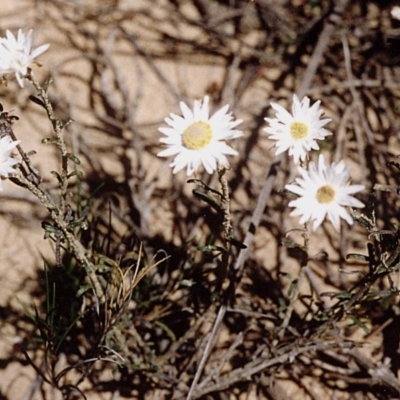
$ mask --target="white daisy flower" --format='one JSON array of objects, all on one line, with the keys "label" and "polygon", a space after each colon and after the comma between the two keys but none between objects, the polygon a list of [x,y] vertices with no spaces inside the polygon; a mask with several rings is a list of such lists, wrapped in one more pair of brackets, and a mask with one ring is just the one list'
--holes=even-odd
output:
[{"label": "white daisy flower", "polygon": [[226,105],[209,118],[209,97],[205,96],[202,103],[199,101],[195,101],[193,111],[183,102],[179,102],[183,117],[171,113],[164,121],[170,126],[159,128],[160,132],[167,136],[160,139],[160,142],[167,144],[169,147],[156,155],[160,157],[165,157],[176,155],[175,159],[170,165],[173,169],[174,174],[178,172],[186,167],[187,176],[192,175],[197,168],[202,164],[207,172],[210,174],[217,168],[217,163],[224,166],[230,165],[225,155],[237,155],[238,153],[226,144],[225,140],[233,139],[241,136],[242,132],[235,129],[243,120],[237,120],[233,121],[231,112],[227,112],[230,105]]},{"label": "white daisy flower", "polygon": [[4,74],[9,73],[15,73],[18,83],[22,88],[24,85],[24,78],[27,73],[28,68],[33,61],[37,57],[48,49],[50,45],[46,44],[42,45],[35,49],[31,49],[32,43],[32,30],[29,31],[26,37],[20,28],[16,40],[15,36],[8,30],[6,30],[6,38],[0,38],[0,73]]},{"label": "white daisy flower", "polygon": [[298,96],[293,95],[292,115],[277,103],[271,103],[272,108],[276,111],[276,118],[264,118],[271,125],[263,130],[269,134],[269,138],[277,141],[276,145],[277,149],[275,154],[277,155],[289,149],[289,155],[294,157],[294,163],[299,163],[299,160],[305,161],[307,153],[312,149],[317,150],[320,148],[315,140],[322,140],[332,133],[323,128],[331,119],[319,119],[324,112],[319,109],[320,101],[315,102],[310,108],[310,99],[306,97],[300,102]]},{"label": "white daisy flower", "polygon": [[[12,152],[15,148],[20,142],[19,140],[13,141],[7,136],[3,136],[5,137],[0,138],[0,176],[2,179],[10,177],[8,175],[16,172],[13,167],[19,162],[19,160],[10,156]],[[3,189],[2,182],[0,178],[0,191],[4,190]]]},{"label": "white daisy flower", "polygon": [[290,202],[288,206],[296,208],[289,215],[296,216],[301,216],[300,223],[304,223],[310,220],[313,221],[313,231],[319,227],[326,215],[338,232],[340,228],[340,218],[345,219],[349,224],[353,224],[353,220],[344,207],[345,206],[361,208],[365,206],[362,202],[351,196],[354,193],[364,190],[364,185],[349,185],[348,180],[349,176],[349,172],[343,161],[327,165],[323,155],[319,155],[318,167],[311,161],[308,171],[301,167],[297,167],[302,177],[303,178],[296,178],[296,184],[291,184],[285,185],[286,189],[300,196],[299,198]]}]

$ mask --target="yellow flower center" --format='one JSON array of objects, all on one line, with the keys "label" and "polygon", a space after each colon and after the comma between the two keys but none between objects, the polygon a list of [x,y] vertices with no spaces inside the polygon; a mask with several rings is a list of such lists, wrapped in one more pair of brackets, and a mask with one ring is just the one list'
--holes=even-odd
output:
[{"label": "yellow flower center", "polygon": [[207,146],[210,142],[212,138],[213,134],[211,126],[208,122],[199,121],[193,123],[184,130],[182,137],[182,142],[185,147],[192,150],[199,150]]},{"label": "yellow flower center", "polygon": [[335,196],[335,191],[332,187],[328,185],[323,185],[325,186],[320,187],[317,191],[316,197],[319,203],[323,204],[327,204],[332,202]]},{"label": "yellow flower center", "polygon": [[295,140],[299,140],[305,138],[308,134],[308,125],[302,122],[292,122],[290,126],[290,133],[291,137]]}]

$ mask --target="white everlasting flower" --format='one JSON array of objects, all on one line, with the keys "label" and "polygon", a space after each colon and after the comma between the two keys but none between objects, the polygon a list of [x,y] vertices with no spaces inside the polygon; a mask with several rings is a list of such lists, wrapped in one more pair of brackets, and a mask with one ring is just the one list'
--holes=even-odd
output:
[{"label": "white everlasting flower", "polygon": [[396,6],[392,7],[391,11],[390,11],[392,18],[399,20],[400,20],[400,6]]},{"label": "white everlasting flower", "polygon": [[[21,141],[13,141],[7,136],[3,136],[5,137],[0,138],[0,177],[3,178],[8,178],[9,174],[13,174],[15,171],[14,167],[20,160],[13,158],[10,156],[12,152],[15,148]],[[0,189],[3,190],[2,182],[0,178]]]},{"label": "white everlasting flower", "polygon": [[272,108],[276,111],[276,118],[264,118],[269,123],[269,127],[263,129],[269,134],[269,138],[277,141],[276,146],[276,155],[288,150],[290,156],[293,156],[295,163],[299,163],[299,160],[305,161],[307,154],[311,149],[317,150],[320,148],[315,140],[322,140],[332,133],[323,128],[331,119],[319,119],[324,112],[319,109],[320,101],[315,102],[310,108],[310,99],[305,96],[301,102],[295,94],[293,97],[292,114],[276,103],[271,103]]},{"label": "white everlasting flower", "polygon": [[174,174],[178,172],[186,167],[187,176],[192,175],[197,168],[202,164],[207,172],[210,174],[217,168],[217,163],[223,166],[229,165],[226,155],[237,155],[238,153],[224,142],[242,135],[241,131],[235,129],[243,120],[239,120],[233,121],[230,111],[228,114],[229,105],[226,105],[209,118],[209,97],[205,95],[203,102],[195,101],[193,111],[182,101],[180,105],[183,117],[171,113],[165,120],[169,127],[163,127],[158,130],[167,136],[159,139],[169,147],[157,154],[160,157],[166,157],[176,155],[175,159],[170,165],[173,169]]},{"label": "white everlasting flower", "polygon": [[326,215],[338,232],[340,228],[340,218],[345,219],[350,225],[354,222],[344,206],[364,208],[364,205],[362,202],[351,196],[351,195],[364,189],[364,185],[349,185],[349,172],[343,161],[326,165],[323,155],[319,155],[318,167],[311,161],[308,171],[301,167],[297,167],[302,177],[303,178],[296,178],[296,184],[291,184],[285,185],[286,189],[300,196],[299,198],[290,202],[288,206],[296,208],[291,213],[292,216],[301,216],[300,223],[304,223],[310,220],[313,221],[313,231],[319,227]]},{"label": "white everlasting flower", "polygon": [[42,45],[35,49],[31,49],[32,43],[32,30],[29,31],[26,37],[20,28],[18,31],[17,39],[8,29],[6,32],[6,38],[0,38],[0,73],[4,74],[9,73],[15,73],[18,82],[21,87],[25,86],[23,80],[27,72],[28,68],[33,61],[37,57],[48,49],[50,45],[46,44]]}]

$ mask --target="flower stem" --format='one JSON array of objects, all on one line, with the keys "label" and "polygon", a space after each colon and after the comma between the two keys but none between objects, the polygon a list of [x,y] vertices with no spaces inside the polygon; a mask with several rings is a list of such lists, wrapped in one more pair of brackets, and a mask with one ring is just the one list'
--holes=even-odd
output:
[{"label": "flower stem", "polygon": [[231,223],[230,214],[230,205],[229,190],[228,185],[225,174],[227,170],[223,167],[218,166],[218,174],[219,180],[221,187],[222,198],[221,199],[221,207],[223,211],[223,231],[224,247],[227,253],[229,253],[231,245],[230,239],[232,238],[232,233],[233,231]]}]

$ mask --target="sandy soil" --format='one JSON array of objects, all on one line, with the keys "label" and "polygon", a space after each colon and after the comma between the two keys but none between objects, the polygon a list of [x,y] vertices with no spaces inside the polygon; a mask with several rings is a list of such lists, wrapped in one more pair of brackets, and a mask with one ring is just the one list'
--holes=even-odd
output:
[{"label": "sandy soil", "polygon": [[[134,193],[138,194],[135,205],[141,212],[141,229],[144,237],[163,236],[176,246],[181,246],[181,240],[174,237],[176,222],[168,204],[169,188],[184,186],[186,178],[182,173],[173,182],[167,160],[157,158],[160,136],[157,129],[170,112],[179,113],[178,100],[185,100],[189,103],[207,93],[214,99],[222,99],[215,107],[229,103],[237,118],[243,118],[244,139],[238,141],[237,148],[242,154],[239,162],[247,165],[238,179],[232,211],[237,216],[242,209],[248,213],[242,220],[248,220],[267,170],[274,157],[271,142],[260,131],[261,124],[252,116],[267,116],[269,100],[274,97],[283,103],[289,98],[301,79],[295,73],[288,76],[278,91],[275,86],[283,70],[283,55],[272,53],[273,43],[262,49],[265,59],[244,73],[239,67],[241,60],[255,58],[254,47],[263,35],[254,4],[249,3],[245,18],[239,21],[238,33],[228,42],[241,56],[228,72],[223,57],[202,52],[202,46],[217,46],[216,54],[223,51],[194,24],[166,19],[171,6],[169,1],[131,0],[120,1],[116,9],[112,0],[71,1],[69,6],[55,1],[3,0],[0,15],[1,28],[13,30],[34,28],[34,44],[50,43],[50,50],[39,58],[40,65],[33,66],[35,75],[40,82],[51,75],[55,81],[50,92],[57,115],[74,120],[66,130],[68,143],[77,155],[82,154],[82,170],[88,173],[88,181],[112,181],[110,193],[128,180]],[[48,216],[32,195],[6,180],[0,208],[0,314],[2,318],[0,356],[0,398],[13,400],[41,398],[38,389],[40,382],[32,368],[21,363],[23,356],[18,352],[20,340],[25,339],[27,322],[21,319],[25,305],[31,307],[42,298],[37,292],[38,279],[43,286],[43,268],[45,263],[54,264],[54,253],[51,243],[45,239],[40,223]],[[15,81],[9,80],[7,87],[0,87],[0,100],[4,108],[21,119],[14,124],[14,130],[25,151],[37,150],[32,162],[43,174],[46,184],[55,185],[50,171],[59,168],[58,156],[52,147],[41,143],[52,131],[43,111],[27,99],[35,91],[29,84],[21,90]],[[287,210],[278,215],[275,211],[282,208],[283,199],[277,191],[283,187],[284,178],[293,179],[295,173],[284,166],[279,172],[274,200],[267,208],[264,219],[254,241],[254,263],[268,273],[274,274],[278,260],[285,260],[284,276],[295,276],[298,269],[297,260],[282,247],[280,234],[298,226],[295,220],[289,218]],[[365,251],[357,239],[361,229],[357,227],[346,228],[344,241],[329,226],[322,237],[311,237],[310,245],[312,255],[324,251],[337,269],[325,270],[323,260],[314,268],[317,286],[322,291],[335,291],[334,282],[340,286],[346,279],[338,271],[344,262],[339,258],[351,251]],[[354,168],[354,181],[367,183],[362,167],[365,156],[348,128],[350,123],[339,118],[336,111],[344,107],[340,100],[322,102],[339,133],[333,158],[348,154],[348,164]],[[390,154],[400,154],[397,130],[371,106],[366,117],[380,146],[390,145]],[[286,393],[299,399],[322,398],[317,384],[319,377],[292,382],[293,370],[288,376],[283,369],[277,376]],[[357,330],[352,339],[363,342],[366,354],[381,357],[381,332],[369,336]],[[368,29],[374,29],[375,22],[388,23],[387,14],[371,4],[366,19]],[[220,3],[210,2],[210,15],[216,14],[216,23],[209,28],[221,27],[227,35],[232,34],[232,25],[218,22]],[[274,17],[283,34],[291,34],[287,17],[276,4]],[[187,20],[199,18],[199,14],[190,1],[178,1]],[[104,93],[117,112],[111,117],[106,111],[103,100],[98,93]],[[129,117],[121,125],[118,113],[129,104]],[[255,389],[235,398],[263,398]],[[164,38],[154,33],[154,23],[164,24]],[[351,399],[350,394],[335,392],[330,393],[334,399]],[[101,57],[100,71],[94,71],[91,57]],[[88,388],[88,399],[110,398],[105,394],[91,393]],[[118,21],[128,34],[123,41],[116,27]],[[187,233],[201,242],[207,233],[196,234],[194,229]],[[185,39],[172,44],[167,39],[168,33]],[[120,203],[122,216],[129,209],[127,200]],[[262,296],[258,294],[248,302],[264,303]],[[289,280],[282,278],[280,283],[285,289],[290,286]],[[332,87],[342,83],[332,74]],[[129,177],[143,171],[143,180]],[[185,187],[180,193],[191,195],[191,187]],[[316,78],[316,92],[324,85]],[[297,311],[303,314],[305,306],[299,303]],[[221,336],[221,347],[230,336]],[[52,393],[49,398],[61,398],[59,393]],[[127,150],[125,144],[129,141],[132,146]],[[386,135],[388,139],[380,140],[380,135]]]}]

